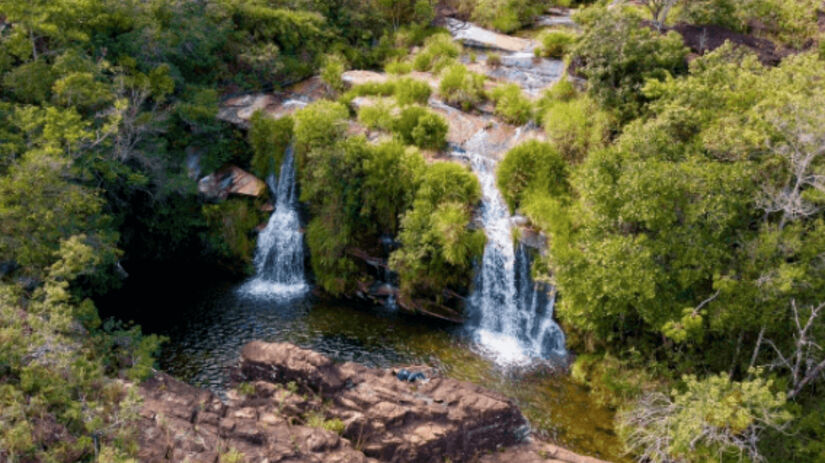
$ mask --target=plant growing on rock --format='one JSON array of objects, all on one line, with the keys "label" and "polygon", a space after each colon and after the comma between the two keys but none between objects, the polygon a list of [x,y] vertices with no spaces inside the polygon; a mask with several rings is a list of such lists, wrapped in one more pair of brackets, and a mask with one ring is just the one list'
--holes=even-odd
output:
[{"label": "plant growing on rock", "polygon": [[497,183],[503,195],[511,210],[516,210],[529,192],[539,192],[556,196],[562,195],[568,192],[566,163],[556,149],[550,144],[534,140],[529,140],[517,146],[509,151],[499,165],[497,172]]},{"label": "plant growing on rock", "polygon": [[522,125],[528,122],[532,118],[533,110],[532,104],[528,98],[524,96],[519,85],[510,83],[496,87],[491,93],[491,99],[496,103],[495,108],[495,113],[507,122],[516,125]]},{"label": "plant growing on rock", "polygon": [[341,92],[345,89],[345,85],[342,79],[342,74],[344,73],[346,66],[346,62],[344,58],[339,55],[334,54],[325,56],[323,66],[321,67],[320,74],[321,79],[327,86],[329,90],[336,92]]},{"label": "plant growing on rock", "polygon": [[441,33],[430,36],[426,39],[423,47],[413,58],[413,69],[420,71],[429,71],[438,72],[446,66],[454,61],[460,56],[462,49],[461,45],[453,41],[451,36],[446,33]]},{"label": "plant growing on rock", "polygon": [[536,54],[541,56],[558,59],[563,58],[572,48],[576,41],[577,35],[571,32],[563,30],[553,30],[541,34],[538,40],[541,44],[540,48],[536,48]]},{"label": "plant growing on rock", "polygon": [[426,104],[431,94],[432,90],[429,84],[420,80],[409,78],[400,78],[394,82],[394,94],[399,105],[403,106],[413,104]]},{"label": "plant growing on rock", "polygon": [[271,174],[278,176],[285,152],[292,140],[293,130],[293,120],[289,116],[276,119],[271,117],[259,109],[250,119],[250,128],[248,132],[248,141],[253,151],[253,156],[250,162],[253,174],[264,179]]},{"label": "plant growing on rock", "polygon": [[463,110],[469,110],[484,101],[484,76],[470,71],[463,64],[455,64],[448,67],[442,71],[439,92],[442,99],[449,104],[456,106],[460,106]]},{"label": "plant growing on rock", "polygon": [[422,148],[437,149],[442,149],[446,142],[445,140],[448,127],[447,123],[443,117],[423,107],[417,106],[410,106],[403,109],[394,124],[393,129],[402,139],[405,143],[413,144]]},{"label": "plant growing on rock", "polygon": [[543,125],[548,137],[566,160],[571,163],[581,162],[590,151],[604,147],[609,134],[609,119],[607,114],[603,111],[587,96],[583,96],[567,101],[557,102],[549,107],[543,117]]}]

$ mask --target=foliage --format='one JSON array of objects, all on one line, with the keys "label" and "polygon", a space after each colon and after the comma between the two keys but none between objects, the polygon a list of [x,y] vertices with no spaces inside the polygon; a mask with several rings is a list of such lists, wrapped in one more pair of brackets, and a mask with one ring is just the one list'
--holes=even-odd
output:
[{"label": "foliage", "polygon": [[462,49],[461,45],[454,42],[448,33],[438,33],[427,38],[422,48],[413,58],[412,64],[414,69],[418,71],[429,71],[438,72],[445,67],[455,61],[461,53]]},{"label": "foliage", "polygon": [[278,176],[284,155],[292,140],[293,121],[289,116],[276,119],[259,110],[254,113],[250,119],[250,127],[248,133],[248,142],[253,151],[253,156],[250,163],[253,172],[257,177],[265,179],[270,175]]},{"label": "foliage", "polygon": [[394,82],[394,91],[398,104],[402,106],[412,104],[426,104],[431,94],[431,89],[428,83],[416,79],[408,78],[402,78]]},{"label": "foliage", "polygon": [[649,100],[641,94],[641,88],[648,79],[661,79],[684,72],[687,51],[680,36],[674,32],[663,35],[643,25],[638,17],[624,11],[620,8],[600,11],[592,22],[586,25],[584,33],[573,49],[574,58],[583,64],[576,70],[588,79],[589,94],[602,106],[616,112],[620,120],[625,122],[639,115],[643,106]]},{"label": "foliage", "polygon": [[324,59],[324,64],[320,70],[320,77],[321,79],[331,91],[340,92],[344,90],[345,85],[342,79],[342,74],[344,73],[346,65],[344,58],[338,55],[327,55]]},{"label": "foliage", "polygon": [[550,58],[561,59],[569,52],[576,41],[577,35],[571,32],[564,30],[552,30],[541,34],[538,39],[541,44],[541,47],[535,49],[536,55]]},{"label": "foliage", "polygon": [[431,296],[441,301],[443,289],[461,287],[470,279],[473,262],[482,254],[485,238],[482,231],[470,229],[471,210],[480,199],[480,187],[476,178],[468,169],[452,163],[436,163],[429,166],[425,170],[412,207],[403,217],[398,238],[403,246],[391,254],[390,264],[400,275],[402,292],[407,295]]},{"label": "foliage", "polygon": [[401,111],[399,117],[394,121],[393,129],[401,138],[406,144],[413,144],[422,148],[426,148],[438,150],[444,147],[446,143],[445,139],[448,129],[447,124],[443,117],[423,107],[417,106],[410,106],[405,108]]},{"label": "foliage", "polygon": [[609,118],[587,95],[572,100],[552,103],[544,114],[543,123],[548,138],[568,162],[577,163],[583,160],[589,152],[604,147],[608,138]]},{"label": "foliage", "polygon": [[343,421],[338,418],[326,419],[322,412],[317,411],[308,413],[306,417],[306,422],[307,426],[326,430],[340,435],[344,431],[345,425]]},{"label": "foliage", "polygon": [[741,1],[723,0],[701,0],[697,1],[683,1],[677,20],[697,24],[713,24],[725,27],[738,32],[753,33],[791,47],[798,48],[817,34],[817,11],[822,5],[814,0],[800,0],[796,1],[780,0],[745,0]]},{"label": "foliage", "polygon": [[496,104],[495,109],[495,113],[507,122],[518,125],[522,125],[528,122],[532,117],[533,109],[530,100],[524,96],[520,88],[517,84],[507,84],[496,87],[491,93],[491,98]]},{"label": "foliage", "polygon": [[441,74],[441,80],[439,86],[439,93],[445,102],[452,105],[459,106],[466,111],[483,102],[484,98],[484,76],[470,71],[462,64],[454,64],[444,69]]},{"label": "foliage", "polygon": [[479,0],[475,3],[472,15],[472,20],[481,24],[487,27],[491,27],[505,33],[510,33],[530,24],[534,21],[535,17],[542,13],[547,5],[546,1],[510,0]]},{"label": "foliage", "polygon": [[257,225],[265,222],[265,215],[260,211],[260,207],[247,199],[237,198],[214,204],[205,204],[202,209],[207,225],[207,229],[204,235],[204,241],[210,250],[229,268],[237,268],[241,273],[251,271],[251,259],[254,253],[255,245],[253,231]]},{"label": "foliage", "polygon": [[496,53],[492,52],[490,52],[489,54],[488,52],[486,59],[486,63],[488,66],[495,67],[499,66],[502,64],[500,55]]},{"label": "foliage", "polygon": [[557,151],[549,144],[534,140],[529,140],[517,146],[509,151],[499,165],[497,172],[497,184],[504,198],[512,210],[517,209],[522,200],[530,193],[539,192],[556,196],[563,195],[568,191],[567,180],[567,167],[565,162]]},{"label": "foliage", "polygon": [[701,380],[693,376],[683,376],[684,391],[673,391],[669,396],[658,393],[648,394],[631,410],[620,415],[621,431],[630,449],[646,461],[659,462],[682,461],[763,461],[757,444],[759,432],[767,428],[779,428],[792,417],[784,408],[785,396],[772,391],[774,381],[761,378],[758,373],[755,378],[739,382],[732,381],[727,374],[713,375]]}]

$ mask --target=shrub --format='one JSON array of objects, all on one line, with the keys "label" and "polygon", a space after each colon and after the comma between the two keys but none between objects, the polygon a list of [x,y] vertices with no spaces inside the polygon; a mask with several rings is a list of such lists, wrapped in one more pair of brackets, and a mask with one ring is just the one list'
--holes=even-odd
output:
[{"label": "shrub", "polygon": [[522,0],[479,0],[476,4],[472,15],[472,19],[487,27],[491,27],[505,33],[509,33],[532,23],[536,17],[542,12],[547,5],[546,1]]},{"label": "shrub", "polygon": [[313,427],[333,432],[340,435],[344,430],[345,426],[343,421],[338,418],[326,419],[322,412],[317,411],[308,413],[306,417],[306,426]]},{"label": "shrub", "polygon": [[604,147],[608,136],[609,126],[609,120],[607,114],[600,110],[592,100],[586,96],[564,102],[559,102],[551,106],[544,115],[543,124],[548,137],[566,160],[572,163],[579,163],[592,150]]},{"label": "shrub", "polygon": [[392,105],[388,103],[384,98],[372,104],[362,106],[358,111],[358,121],[366,127],[370,129],[376,129],[389,131],[393,129],[395,119],[392,113],[393,109]]},{"label": "shrub", "polygon": [[401,78],[394,82],[394,93],[399,105],[420,104],[426,104],[431,94],[431,89],[428,83],[418,80],[410,78]]},{"label": "shrub", "polygon": [[400,75],[409,74],[412,70],[412,64],[408,62],[397,59],[392,59],[386,64],[384,68],[385,72],[389,74]]},{"label": "shrub", "polygon": [[208,249],[217,255],[223,265],[236,271],[248,270],[255,247],[255,240],[250,235],[250,231],[265,220],[265,216],[253,205],[247,199],[230,199],[221,203],[204,205],[202,209],[203,215],[206,220],[207,230],[204,236]]},{"label": "shrub", "polygon": [[412,132],[413,143],[420,148],[439,150],[445,146],[446,142],[446,135],[448,131],[448,125],[444,118],[439,115],[432,112],[429,112],[418,119],[418,123]]},{"label": "shrub", "polygon": [[538,38],[541,43],[541,56],[560,59],[569,52],[576,40],[576,35],[568,31],[557,30],[544,33]]},{"label": "shrub", "polygon": [[456,59],[461,53],[462,49],[461,45],[454,42],[449,34],[445,33],[438,33],[426,39],[424,47],[417,53],[413,59],[413,68],[419,71],[432,71],[437,72]]},{"label": "shrub", "polygon": [[532,105],[529,99],[524,96],[519,86],[515,84],[507,84],[496,87],[492,92],[492,99],[496,102],[495,113],[501,117],[507,122],[518,125],[523,125],[532,118]]},{"label": "shrub", "polygon": [[517,146],[509,151],[499,165],[497,172],[497,183],[504,198],[511,210],[517,209],[528,192],[534,191],[543,192],[558,196],[568,192],[567,175],[567,166],[558,151],[550,144],[534,140],[530,140]]},{"label": "shrub", "polygon": [[324,60],[324,63],[320,71],[321,80],[326,84],[328,88],[336,92],[340,92],[344,90],[345,86],[341,76],[345,70],[345,61],[340,55],[327,55]]},{"label": "shrub", "polygon": [[253,152],[253,156],[251,160],[251,171],[260,178],[265,178],[271,174],[278,175],[284,154],[292,139],[294,124],[292,118],[287,116],[282,118],[276,119],[259,110],[254,113],[250,120],[250,128],[248,134],[248,140]]},{"label": "shrub", "polygon": [[501,65],[502,63],[500,55],[497,53],[491,52],[487,54],[486,63],[489,66],[493,67],[497,67]]},{"label": "shrub", "polygon": [[390,266],[399,272],[402,292],[407,295],[413,294],[430,296],[440,300],[444,289],[464,284],[471,279],[474,261],[483,251],[485,236],[481,230],[471,230],[470,225],[472,208],[480,199],[481,192],[477,178],[467,168],[454,163],[440,162],[428,166],[425,171],[412,208],[403,217],[399,237],[402,247],[391,254]]},{"label": "shrub", "polygon": [[441,96],[448,104],[460,106],[465,110],[469,110],[484,100],[484,76],[467,70],[466,66],[459,64],[455,64],[447,68],[442,72],[439,90]]},{"label": "shrub", "polygon": [[395,122],[393,130],[398,134],[405,143],[412,144],[423,148],[440,149],[445,145],[445,139],[448,128],[446,121],[439,115],[419,106],[410,106],[403,109]]}]

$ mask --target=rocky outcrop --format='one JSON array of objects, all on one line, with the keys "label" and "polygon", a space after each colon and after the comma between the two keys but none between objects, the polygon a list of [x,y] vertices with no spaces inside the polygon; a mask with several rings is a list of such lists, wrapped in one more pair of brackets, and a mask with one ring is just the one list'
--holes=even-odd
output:
[{"label": "rocky outcrop", "polygon": [[212,393],[192,387],[161,373],[139,386],[143,401],[139,439],[140,452],[137,459],[143,463],[178,462],[184,461],[217,463],[226,454],[240,455],[245,462],[360,463],[372,463],[376,461],[368,458],[335,432],[320,428],[293,424],[284,411],[288,408],[297,410],[302,401],[299,395],[282,390],[280,396],[273,396],[268,400],[223,402]]},{"label": "rocky outcrop", "polygon": [[223,101],[219,109],[217,118],[226,122],[241,126],[246,128],[249,120],[255,112],[260,110],[272,117],[279,118],[290,114],[325,95],[326,90],[320,78],[316,76],[289,87],[285,91],[271,94],[260,93],[243,95],[229,98]]},{"label": "rocky outcrop", "polygon": [[511,52],[529,51],[534,44],[532,41],[517,37],[506,35],[482,28],[474,24],[466,22],[453,18],[445,18],[445,25],[456,40],[462,42],[465,46]]},{"label": "rocky outcrop", "polygon": [[528,437],[529,427],[519,409],[510,399],[472,384],[442,377],[428,367],[408,367],[403,370],[373,369],[351,362],[339,364],[318,353],[289,344],[255,341],[243,347],[238,375],[243,385],[228,393],[226,402],[211,393],[185,384],[161,373],[140,385],[139,390],[143,399],[139,440],[141,462],[217,462],[228,452],[240,454],[246,462],[372,463],[377,462],[411,463],[443,461],[497,463],[604,463]]},{"label": "rocky outcrop", "polygon": [[774,43],[768,40],[745,34],[737,33],[723,27],[714,25],[701,25],[679,24],[669,29],[675,31],[681,35],[685,44],[694,53],[701,55],[719,48],[727,41],[739,47],[743,47],[756,54],[762,64],[773,66],[778,65],[788,53],[780,51]]},{"label": "rocky outcrop", "polygon": [[350,362],[338,365],[320,354],[288,344],[253,342],[242,348],[241,373],[247,380],[261,380],[280,383],[294,381],[326,401],[325,415],[332,419],[339,419],[344,423],[343,436],[357,443],[366,455],[384,461],[413,463],[439,461],[449,458],[454,462],[469,461],[476,455],[521,442],[529,432],[526,421],[517,406],[509,399],[474,385],[438,376],[424,368],[410,369],[416,371],[426,371],[427,381],[411,383],[399,380],[393,371],[372,369]]},{"label": "rocky outcrop", "polygon": [[265,182],[259,179],[250,173],[234,165],[228,165],[215,172],[200,179],[198,183],[198,188],[199,192],[208,198],[215,199],[225,199],[230,195],[235,195],[257,197],[263,195],[267,188]]}]

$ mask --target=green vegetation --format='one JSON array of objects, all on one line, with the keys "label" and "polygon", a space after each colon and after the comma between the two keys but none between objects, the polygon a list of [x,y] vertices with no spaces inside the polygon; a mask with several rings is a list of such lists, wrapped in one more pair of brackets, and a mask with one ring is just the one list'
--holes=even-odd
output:
[{"label": "green vegetation", "polygon": [[453,62],[458,58],[462,51],[461,45],[454,42],[449,34],[445,33],[439,33],[427,38],[422,49],[413,57],[412,63],[415,70],[420,71],[429,71],[438,72],[445,67]]},{"label": "green vegetation", "polygon": [[546,57],[560,59],[569,53],[576,41],[577,35],[571,32],[564,30],[551,30],[541,34],[538,39],[541,45],[535,49],[536,55]]},{"label": "green vegetation", "polygon": [[485,100],[484,86],[485,76],[469,71],[463,64],[454,64],[442,70],[439,92],[443,100],[447,103],[455,106],[459,106],[465,110],[469,110]]},{"label": "green vegetation", "polygon": [[534,140],[530,140],[519,145],[509,151],[499,165],[497,172],[497,182],[504,198],[512,210],[517,209],[524,199],[533,194],[544,194],[558,197],[565,194],[568,190],[567,181],[567,166],[558,151],[549,144]]},{"label": "green vegetation", "polygon": [[495,108],[495,113],[504,120],[512,124],[522,125],[528,122],[532,117],[533,111],[532,104],[528,98],[524,96],[519,86],[515,84],[506,84],[496,87],[490,94],[491,99],[496,103]]},{"label": "green vegetation", "polygon": [[306,425],[308,426],[326,430],[341,435],[346,427],[344,423],[340,418],[327,419],[323,413],[319,411],[307,413],[306,420]]},{"label": "green vegetation", "polygon": [[510,33],[525,26],[530,25],[539,14],[541,14],[548,5],[546,1],[512,0],[478,0],[474,5],[471,17],[473,21],[478,22],[487,27],[491,27],[505,33]]},{"label": "green vegetation", "polygon": [[270,117],[261,111],[256,111],[250,119],[250,128],[248,132],[248,142],[253,152],[252,158],[250,162],[252,172],[259,178],[266,179],[270,174],[278,176],[284,155],[292,139],[293,121],[289,116],[277,119]]},{"label": "green vegetation", "polygon": [[576,71],[588,79],[588,92],[599,104],[614,111],[622,122],[626,122],[640,115],[641,107],[647,100],[640,90],[648,79],[664,79],[668,76],[680,74],[686,70],[685,59],[687,51],[680,36],[674,32],[663,35],[641,24],[641,18],[621,8],[607,10],[594,5],[595,11],[585,12],[580,16],[593,18],[585,24],[585,32],[573,49],[573,56],[584,64]]},{"label": "green vegetation", "polygon": [[608,137],[610,124],[608,115],[587,96],[581,96],[567,101],[552,100],[547,104],[543,119],[543,125],[548,138],[568,162],[575,164],[584,159],[589,152],[604,147]]},{"label": "green vegetation", "polygon": [[477,178],[466,168],[453,163],[440,162],[428,166],[424,171],[412,207],[403,217],[398,238],[403,246],[391,255],[390,266],[400,274],[402,292],[407,295],[429,296],[438,301],[442,301],[444,289],[465,287],[471,279],[473,261],[481,256],[485,240],[483,231],[470,229],[471,210],[480,201],[481,193]]}]

